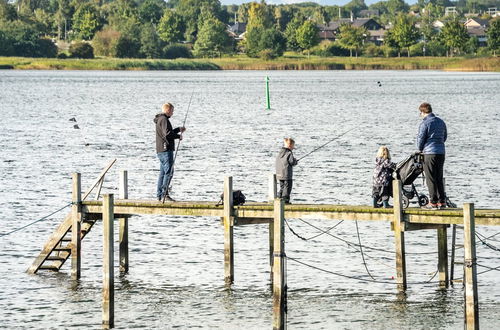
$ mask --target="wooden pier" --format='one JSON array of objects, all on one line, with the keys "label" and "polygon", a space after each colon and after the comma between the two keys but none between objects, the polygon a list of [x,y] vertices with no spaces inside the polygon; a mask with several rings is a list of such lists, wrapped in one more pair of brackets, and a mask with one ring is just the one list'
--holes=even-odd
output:
[{"label": "wooden pier", "polygon": [[[73,201],[72,210],[51,236],[27,272],[33,274],[41,270],[58,271],[71,255],[71,273],[73,280],[81,277],[81,241],[91,230],[96,221],[103,221],[103,327],[108,328],[113,327],[114,319],[113,224],[113,220],[119,221],[119,270],[126,273],[129,269],[128,254],[128,221],[135,215],[145,214],[183,216],[219,217],[224,228],[224,282],[230,286],[234,281],[234,253],[233,230],[235,226],[258,224],[266,224],[269,228],[269,257],[271,276],[273,287],[273,329],[282,329],[286,328],[286,277],[284,263],[286,258],[284,220],[296,218],[308,219],[349,220],[389,222],[395,238],[396,272],[397,289],[402,292],[407,289],[406,271],[405,232],[417,230],[435,230],[438,242],[438,261],[439,285],[445,289],[449,284],[447,229],[451,224],[464,224],[465,270],[464,274],[465,290],[465,300],[464,323],[467,329],[479,329],[476,269],[475,236],[475,225],[500,225],[500,210],[484,209],[474,209],[474,204],[465,204],[463,209],[449,209],[432,211],[417,209],[403,209],[401,197],[401,182],[394,181],[394,209],[389,209],[343,205],[301,204],[285,205],[282,200],[276,198],[276,180],[274,174],[269,177],[269,196],[267,202],[234,206],[232,199],[232,177],[227,177],[224,182],[224,202],[222,206],[214,202],[195,202],[191,201],[164,203],[154,200],[138,200],[128,199],[127,171],[123,171],[120,176],[120,191],[118,200],[111,194],[105,195],[103,200],[87,200],[90,190],[82,198],[80,174],[73,174]],[[94,186],[100,189],[104,175],[102,174]]]}]

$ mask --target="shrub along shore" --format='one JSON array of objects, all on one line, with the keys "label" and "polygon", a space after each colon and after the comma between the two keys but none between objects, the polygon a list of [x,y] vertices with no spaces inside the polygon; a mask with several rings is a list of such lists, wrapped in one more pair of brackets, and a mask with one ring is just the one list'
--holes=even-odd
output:
[{"label": "shrub along shore", "polygon": [[107,58],[85,59],[56,59],[9,57],[0,57],[0,69],[39,70],[434,70],[457,71],[479,71],[500,72],[500,57],[471,58],[455,57],[448,58],[438,57],[424,57],[402,58],[332,57],[327,58],[321,57],[282,57],[275,60],[265,60],[246,57],[228,57],[216,59],[179,59],[173,60],[149,59],[125,59]]}]

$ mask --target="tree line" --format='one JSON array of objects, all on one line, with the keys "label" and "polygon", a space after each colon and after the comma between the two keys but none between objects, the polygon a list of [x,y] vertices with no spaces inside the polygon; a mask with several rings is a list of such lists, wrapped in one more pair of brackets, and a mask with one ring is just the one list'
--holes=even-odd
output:
[{"label": "tree line", "polygon": [[[322,6],[314,2],[285,5],[269,5],[264,2],[251,2],[240,5],[222,5],[218,0],[82,0],[0,0],[0,56],[52,57],[65,57],[70,56],[88,58],[99,56],[134,58],[218,57],[229,54],[245,53],[249,56],[267,59],[279,57],[287,50],[323,56],[356,56],[360,53],[370,56],[427,55],[441,56],[447,54],[468,53],[479,54],[479,40],[474,37],[470,38],[461,20],[461,15],[469,11],[484,12],[489,8],[496,6],[500,8],[500,0],[461,0],[453,3],[448,0],[420,0],[411,6],[400,0],[381,1],[367,6],[363,0],[353,0],[343,6]],[[355,16],[367,9],[377,14],[375,18],[383,26],[389,26],[382,46],[368,43],[369,33],[365,29],[347,24],[341,26],[335,41],[320,42],[318,26],[340,18]],[[491,19],[488,31],[488,46],[482,53],[495,53],[500,47],[500,19]],[[445,7],[453,4],[458,10],[457,15],[451,19],[447,19],[444,27],[438,32],[431,23],[444,16]],[[246,23],[246,32],[241,40],[230,36],[227,29],[236,22]]]}]

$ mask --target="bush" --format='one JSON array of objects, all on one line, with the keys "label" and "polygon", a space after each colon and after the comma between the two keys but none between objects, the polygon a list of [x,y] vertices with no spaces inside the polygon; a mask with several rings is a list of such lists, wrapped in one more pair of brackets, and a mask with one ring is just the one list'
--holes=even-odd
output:
[{"label": "bush", "polygon": [[69,56],[65,53],[59,53],[58,55],[57,53],[57,58],[60,59],[67,59],[68,57]]},{"label": "bush", "polygon": [[323,41],[321,44],[311,49],[311,54],[324,57],[335,56],[349,56],[349,51],[343,48],[336,42],[327,41]]},{"label": "bush", "polygon": [[478,56],[489,56],[493,55],[493,52],[489,49],[486,47],[479,47],[476,54]]},{"label": "bush", "polygon": [[122,34],[118,39],[116,43],[116,57],[123,58],[137,58],[141,57],[140,54],[140,48],[141,46],[139,41],[131,37]]},{"label": "bush", "polygon": [[446,54],[446,48],[441,42],[435,40],[431,41],[430,41],[425,44],[426,50],[426,56],[445,56]]},{"label": "bush", "polygon": [[[422,43],[418,43],[411,46],[410,47],[410,56],[423,56],[423,50],[424,44]],[[427,54],[427,49],[426,52]]]},{"label": "bush", "polygon": [[57,55],[58,51],[57,47],[52,41],[52,40],[44,38],[42,38],[37,40],[37,44],[35,56],[36,57],[55,58]]},{"label": "bush", "polygon": [[371,43],[367,44],[364,50],[364,54],[369,57],[379,57],[384,55],[383,49],[381,47]]},{"label": "bush", "polygon": [[109,28],[103,30],[96,33],[92,41],[92,45],[94,49],[96,55],[100,56],[115,57],[116,55],[116,44],[119,39],[121,34],[117,31]]},{"label": "bush", "polygon": [[169,59],[184,58],[193,58],[192,53],[190,49],[185,45],[179,44],[171,44],[173,45],[168,45],[163,48],[163,58]]},{"label": "bush", "polygon": [[85,42],[77,42],[70,45],[69,52],[71,57],[76,58],[89,59],[94,58],[94,52],[93,48],[89,43]]},{"label": "bush", "polygon": [[385,57],[394,57],[398,55],[398,50],[395,48],[391,47],[387,45],[383,45],[379,47],[382,51]]}]

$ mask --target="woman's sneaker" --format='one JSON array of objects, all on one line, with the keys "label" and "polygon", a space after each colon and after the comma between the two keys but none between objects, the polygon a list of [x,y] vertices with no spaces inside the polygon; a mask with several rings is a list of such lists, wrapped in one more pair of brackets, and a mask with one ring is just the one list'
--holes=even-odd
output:
[{"label": "woman's sneaker", "polygon": [[421,207],[422,209],[431,210],[438,210],[439,208],[438,209],[438,204],[433,203],[429,203]]}]

